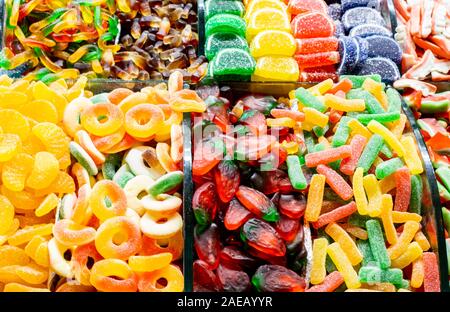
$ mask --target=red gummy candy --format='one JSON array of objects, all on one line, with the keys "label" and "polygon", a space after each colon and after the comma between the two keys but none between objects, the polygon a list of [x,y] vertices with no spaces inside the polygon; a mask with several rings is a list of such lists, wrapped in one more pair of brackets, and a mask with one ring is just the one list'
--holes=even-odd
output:
[{"label": "red gummy candy", "polygon": [[334,37],[327,37],[323,38],[314,38],[296,39],[297,48],[296,50],[296,54],[303,54],[323,52],[336,51],[338,50],[338,39]]},{"label": "red gummy candy", "polygon": [[301,72],[300,71],[299,81],[302,82],[320,82],[328,79],[332,79],[333,81],[337,82],[339,77],[338,76],[334,65],[326,65],[328,66],[319,67],[303,68]]},{"label": "red gummy candy", "polygon": [[285,266],[287,265],[287,261],[286,256],[274,256],[257,250],[253,248],[248,248],[248,250],[249,254],[268,263],[275,265]]},{"label": "red gummy candy", "polygon": [[241,239],[245,242],[251,247],[261,252],[268,254],[272,256],[284,256],[286,252],[286,247],[284,242],[274,228],[267,223],[261,220],[253,218],[246,222],[242,228],[241,235]]},{"label": "red gummy candy", "polygon": [[322,0],[290,0],[288,6],[288,10],[291,14],[296,15],[304,13],[316,11],[318,12],[322,12],[326,15],[328,11],[328,7],[326,3]]},{"label": "red gummy candy", "polygon": [[278,206],[280,213],[290,218],[297,219],[303,216],[306,208],[306,197],[300,193],[295,195],[291,194],[281,194],[278,202]]},{"label": "red gummy candy", "polygon": [[262,182],[263,182],[262,189],[263,194],[272,194],[277,192],[288,193],[293,191],[293,188],[287,173],[278,169],[273,171],[261,172]]},{"label": "red gummy candy", "polygon": [[288,242],[290,242],[294,239],[297,234],[300,224],[298,220],[291,219],[282,215],[275,225],[275,229],[276,229],[281,238]]},{"label": "red gummy candy", "polygon": [[247,292],[250,288],[250,280],[248,275],[244,271],[236,270],[227,267],[220,264],[217,269],[217,275],[223,288],[223,291],[230,292]]},{"label": "red gummy candy", "polygon": [[262,135],[258,136],[250,135],[244,135],[246,136],[241,136],[237,142],[236,151],[235,150],[236,159],[243,161],[244,160],[257,160],[261,158],[270,152],[272,148],[276,143],[277,141],[275,137],[270,135]]},{"label": "red gummy candy", "polygon": [[242,115],[239,120],[240,123],[247,126],[252,133],[257,136],[260,135],[267,134],[267,125],[265,116],[260,112],[256,110],[246,110]]},{"label": "red gummy candy", "polygon": [[196,219],[198,223],[203,225],[212,222],[215,218],[217,210],[217,205],[216,186],[211,182],[206,182],[198,188],[193,195],[192,206],[194,213]]},{"label": "red gummy candy", "polygon": [[328,17],[326,13],[318,12],[309,13],[298,15],[292,20],[291,25],[293,32],[295,38],[310,38],[325,37],[329,37],[333,36],[335,30],[335,26],[332,20]]},{"label": "red gummy candy", "polygon": [[195,260],[193,264],[194,282],[194,291],[208,291],[219,292],[222,288],[220,282],[218,278],[213,271],[209,269],[209,267],[207,263],[201,260]]},{"label": "red gummy candy", "polygon": [[271,200],[266,196],[262,193],[254,189],[241,185],[236,193],[238,200],[249,210],[257,216],[267,221],[272,222],[279,220],[279,215],[275,206]]},{"label": "red gummy candy", "polygon": [[220,256],[220,262],[230,268],[239,270],[246,269],[252,270],[257,265],[257,261],[239,249],[235,246],[227,246],[222,249]]},{"label": "red gummy candy", "polygon": [[252,213],[240,204],[238,200],[232,199],[225,215],[224,222],[225,228],[231,231],[239,229],[243,224],[251,218]]},{"label": "red gummy candy", "polygon": [[331,65],[339,63],[340,59],[339,52],[321,52],[317,53],[303,54],[299,54],[293,55],[298,64],[301,69],[321,66],[322,65]]},{"label": "red gummy candy", "polygon": [[225,150],[225,145],[222,140],[216,138],[207,141],[199,142],[194,151],[194,157],[192,167],[192,171],[193,175],[203,175],[207,173],[219,163],[223,158]]},{"label": "red gummy candy", "polygon": [[219,255],[221,247],[220,244],[219,229],[216,224],[212,223],[207,229],[202,232],[203,228],[196,225],[194,232],[194,245],[198,256],[201,260],[205,261],[210,269],[214,270],[218,266],[219,262]]},{"label": "red gummy candy", "polygon": [[237,166],[234,161],[229,159],[225,159],[220,162],[217,167],[214,173],[215,182],[217,187],[217,192],[222,202],[226,203],[230,202],[235,195],[239,186],[240,182],[240,175],[239,170]]},{"label": "red gummy candy", "polygon": [[264,265],[258,268],[258,269],[252,278],[252,284],[256,287],[258,291],[263,292],[302,292],[306,289],[306,284],[304,278],[303,278],[293,271],[281,266],[275,265]]}]

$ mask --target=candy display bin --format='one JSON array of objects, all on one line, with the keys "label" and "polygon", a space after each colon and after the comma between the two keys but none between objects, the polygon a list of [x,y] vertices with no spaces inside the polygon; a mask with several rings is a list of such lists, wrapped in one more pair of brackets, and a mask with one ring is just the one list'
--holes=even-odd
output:
[{"label": "candy display bin", "polygon": [[[407,118],[404,134],[412,134],[415,143],[418,148],[420,157],[424,170],[421,176],[423,186],[421,207],[422,223],[422,230],[426,235],[430,242],[432,251],[436,254],[439,263],[440,275],[440,283],[442,291],[448,291],[448,272],[445,243],[439,199],[439,195],[432,165],[424,142],[412,113],[403,101],[402,109]],[[233,104],[240,98],[246,95],[255,94],[273,96],[276,98],[281,97],[287,97],[289,92],[299,87],[309,88],[315,84],[297,83],[278,83],[274,82],[258,83],[228,82],[220,85],[225,97],[230,100]],[[311,264],[312,253],[311,252],[311,232],[305,226],[305,246],[309,244],[306,249],[310,252],[307,256],[307,262]]]}]

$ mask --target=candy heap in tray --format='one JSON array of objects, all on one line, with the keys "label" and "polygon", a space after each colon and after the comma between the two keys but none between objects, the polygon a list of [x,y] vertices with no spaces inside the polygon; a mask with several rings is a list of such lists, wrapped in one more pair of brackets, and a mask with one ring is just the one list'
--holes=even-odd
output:
[{"label": "candy heap in tray", "polygon": [[342,79],[336,84],[330,79],[307,89],[299,88],[289,93],[289,99],[249,94],[236,101],[222,97],[218,88],[203,87],[198,92],[208,106],[205,113],[195,115],[193,122],[194,139],[193,172],[196,188],[193,199],[193,208],[197,224],[194,231],[195,245],[198,259],[194,261],[194,289],[198,291],[249,291],[316,291],[329,292],[337,290],[358,291],[439,291],[440,284],[436,254],[430,251],[430,244],[421,223],[423,187],[421,158],[413,136],[408,133],[407,117],[401,113],[401,96],[392,88],[384,89],[378,75],[368,77],[350,76]]},{"label": "candy heap in tray", "polygon": [[449,26],[450,22],[449,17],[450,8],[448,2],[435,0],[419,1],[394,0],[398,24],[396,31],[395,38],[399,42],[403,49],[403,53],[402,70],[404,78],[421,80],[444,81],[450,81],[450,30]]},{"label": "candy heap in tray", "polygon": [[81,1],[65,0],[61,1],[40,3],[36,1],[6,1],[6,26],[4,32],[4,48],[0,56],[0,67],[7,70],[19,68],[19,73],[29,72],[29,78],[50,82],[62,78],[76,78],[81,73],[94,77],[117,78],[129,80],[167,79],[174,70],[181,69],[186,80],[196,82],[206,74],[207,65],[203,56],[197,56],[196,49],[198,45],[196,1],[177,1],[165,0],[153,2],[145,1]]}]

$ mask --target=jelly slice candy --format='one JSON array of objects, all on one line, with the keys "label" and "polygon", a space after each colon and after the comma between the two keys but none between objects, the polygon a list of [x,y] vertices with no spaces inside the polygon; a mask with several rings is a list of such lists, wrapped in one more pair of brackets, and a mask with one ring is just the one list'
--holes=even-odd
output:
[{"label": "jelly slice candy", "polygon": [[265,8],[257,11],[250,17],[247,26],[246,37],[249,42],[260,32],[266,30],[277,30],[284,31],[290,33],[291,29],[288,16],[286,12],[280,11],[276,9],[270,8]]},{"label": "jelly slice candy", "polygon": [[252,283],[258,291],[263,292],[302,292],[305,290],[306,286],[305,280],[295,272],[282,266],[276,265],[264,265],[259,267],[252,278]]},{"label": "jelly slice candy", "polygon": [[366,38],[369,46],[368,55],[370,57],[383,57],[388,58],[395,62],[396,64],[400,64],[402,59],[402,51],[400,47],[397,42],[393,39],[385,36],[374,35]]},{"label": "jelly slice candy", "polygon": [[295,60],[291,57],[281,56],[265,56],[258,59],[257,62],[254,74],[252,77],[252,81],[297,81],[299,77],[299,70]]},{"label": "jelly slice candy", "polygon": [[211,64],[212,75],[220,80],[235,80],[232,78],[238,77],[238,80],[246,79],[254,72],[256,65],[255,61],[248,52],[240,49],[232,48],[228,48],[220,51],[214,58]]},{"label": "jelly slice candy", "polygon": [[220,14],[230,14],[242,17],[245,11],[243,3],[240,1],[206,1],[205,6],[205,16],[206,20],[207,20],[213,16]]},{"label": "jelly slice candy", "polygon": [[322,0],[290,0],[288,5],[288,9],[293,15],[297,15],[310,12],[320,12],[326,14],[328,11],[327,4]]},{"label": "jelly slice candy", "polygon": [[259,33],[252,41],[250,45],[250,52],[253,57],[258,58],[264,56],[291,56],[295,53],[296,45],[293,37],[290,33],[282,31],[272,30],[267,30]]},{"label": "jelly slice candy", "polygon": [[[288,11],[288,7],[282,2],[278,0],[252,0],[248,6],[247,6],[244,18],[246,22],[248,22],[253,14],[257,11],[266,8],[270,8],[278,10],[281,12],[288,12]],[[288,17],[290,20],[290,14],[288,13]]]},{"label": "jelly slice candy", "polygon": [[302,54],[313,53],[333,51],[338,51],[338,39],[333,37],[326,37],[324,38],[315,38],[297,39],[295,40],[297,45],[296,49],[296,53]]},{"label": "jelly slice candy", "polygon": [[340,3],[333,3],[328,6],[328,15],[334,20],[340,20],[342,15],[342,7]]},{"label": "jelly slice candy", "polygon": [[206,37],[207,37],[215,33],[234,33],[243,37],[245,36],[246,23],[241,17],[231,14],[219,14],[215,15],[208,20],[205,26],[205,33]]},{"label": "jelly slice candy", "polygon": [[250,211],[259,217],[267,221],[272,222],[279,220],[279,214],[273,202],[269,200],[266,195],[254,189],[241,185],[236,193],[236,196],[241,203]]},{"label": "jelly slice candy", "polygon": [[371,7],[375,9],[378,8],[379,5],[377,4],[381,1],[377,0],[342,0],[341,3],[342,9],[344,12],[350,9],[357,7]]},{"label": "jelly slice candy", "polygon": [[336,20],[334,21],[335,29],[334,36],[338,38],[345,35],[345,30],[344,26],[341,21]]},{"label": "jelly slice candy", "polygon": [[340,59],[340,54],[337,52],[318,52],[320,53],[301,54],[297,54],[294,56],[300,68],[308,68],[322,66],[331,65],[339,63]]},{"label": "jelly slice candy", "polygon": [[373,24],[383,26],[385,26],[385,22],[383,18],[380,13],[376,10],[371,8],[363,7],[357,7],[346,11],[342,17],[342,22],[346,30],[346,31],[350,31],[354,27],[363,24]]},{"label": "jelly slice candy", "polygon": [[207,229],[202,228],[201,226],[197,225],[194,230],[194,244],[197,254],[201,260],[205,261],[208,265],[210,269],[216,269],[219,263],[220,246],[219,229],[216,224],[212,223]]},{"label": "jelly slice candy", "polygon": [[205,55],[210,62],[219,51],[224,49],[231,48],[241,49],[247,51],[249,50],[247,42],[244,38],[236,34],[230,33],[216,33],[209,36],[206,41],[205,46]]},{"label": "jelly slice candy", "polygon": [[291,24],[293,33],[295,38],[308,38],[325,37],[329,37],[334,34],[335,28],[333,21],[324,13],[314,12],[310,13],[298,15],[292,20]]},{"label": "jelly slice candy", "polygon": [[343,36],[339,38],[339,52],[341,61],[338,67],[338,73],[343,74],[351,71],[355,68],[357,64],[358,54],[358,48],[357,41],[353,40],[353,38]]},{"label": "jelly slice candy", "polygon": [[385,27],[379,25],[371,24],[363,24],[353,27],[349,33],[349,36],[353,37],[356,36],[362,37],[366,37],[374,35],[386,36],[387,37],[392,37],[392,32]]},{"label": "jelly slice candy", "polygon": [[369,56],[369,45],[368,41],[364,38],[360,37],[353,37],[354,42],[355,40],[358,47],[357,61],[357,65],[358,64],[365,62]]},{"label": "jelly slice candy", "polygon": [[379,57],[374,58],[369,58],[362,64],[358,68],[358,75],[368,75],[379,74],[383,78],[383,82],[392,83],[400,78],[400,73],[398,67],[392,60],[385,58]]},{"label": "jelly slice candy", "polygon": [[241,230],[241,237],[242,241],[246,243],[251,247],[265,254],[272,256],[284,256],[286,252],[286,247],[284,242],[275,229],[265,222],[256,218],[252,218],[246,222],[243,226]]}]

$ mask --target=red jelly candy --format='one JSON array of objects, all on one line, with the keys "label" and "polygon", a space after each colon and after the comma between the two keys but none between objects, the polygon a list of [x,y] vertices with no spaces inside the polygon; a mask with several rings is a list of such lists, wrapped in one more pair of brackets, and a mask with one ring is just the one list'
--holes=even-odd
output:
[{"label": "red jelly candy", "polygon": [[239,270],[243,269],[247,269],[252,270],[257,265],[257,261],[253,258],[249,256],[235,246],[227,246],[222,249],[220,256],[220,262],[226,265],[227,267]]},{"label": "red jelly candy", "polygon": [[267,223],[261,220],[253,218],[246,222],[242,228],[241,235],[241,239],[245,242],[251,247],[261,252],[274,256],[284,256],[286,252],[286,247],[284,242],[274,228]]},{"label": "red jelly candy", "polygon": [[297,255],[301,257],[302,257],[303,252],[306,252],[306,249],[304,247],[304,233],[303,226],[300,222],[299,227],[299,228],[296,235],[292,241],[286,245],[288,255]]},{"label": "red jelly candy", "polygon": [[220,244],[219,229],[216,224],[212,223],[207,229],[202,232],[203,227],[196,225],[194,232],[194,244],[197,254],[201,260],[205,261],[210,269],[216,269],[219,263],[219,255],[221,247]]},{"label": "red jelly candy", "polygon": [[329,37],[333,36],[335,30],[335,26],[332,20],[328,17],[326,13],[318,12],[309,13],[298,15],[292,20],[291,25],[293,32],[295,38],[310,38],[325,37]]},{"label": "red jelly candy", "polygon": [[248,248],[248,253],[256,258],[260,259],[270,264],[277,265],[285,266],[287,265],[287,261],[286,256],[275,256],[261,252],[253,248]]},{"label": "red jelly candy", "polygon": [[306,197],[300,193],[295,195],[291,194],[281,194],[278,201],[278,206],[280,213],[290,218],[297,219],[303,216],[306,208]]},{"label": "red jelly candy", "polygon": [[227,267],[220,264],[217,269],[217,275],[223,288],[223,291],[230,292],[244,292],[250,290],[250,280],[248,275],[244,271],[236,270]]},{"label": "red jelly candy", "polygon": [[258,163],[262,171],[272,171],[276,169],[286,161],[287,157],[287,153],[285,149],[279,146],[277,146],[271,150],[271,152],[266,155],[259,160]]},{"label": "red jelly candy", "polygon": [[226,150],[224,142],[220,139],[215,138],[203,142],[199,142],[194,151],[194,157],[192,167],[192,171],[193,175],[203,175],[209,172],[213,168],[221,161]]},{"label": "red jelly candy", "polygon": [[213,271],[209,269],[209,267],[207,263],[201,260],[197,260],[193,262],[194,284],[194,291],[208,291],[219,292],[222,288],[220,282],[218,278]]},{"label": "red jelly candy", "polygon": [[252,133],[257,136],[260,135],[267,134],[267,125],[265,116],[260,112],[256,110],[246,110],[242,115],[239,120],[240,123],[247,126]]},{"label": "red jelly candy", "polygon": [[235,153],[235,158],[240,161],[249,160],[257,160],[261,158],[270,152],[272,148],[276,143],[276,137],[269,135],[262,135],[258,136],[250,135],[244,135],[246,136],[241,136],[237,142]]},{"label": "red jelly candy", "polygon": [[304,278],[303,278],[293,271],[286,268],[282,266],[276,265],[264,265],[258,268],[258,269],[252,278],[252,283],[258,291],[263,292],[302,292],[306,289],[306,284]]},{"label": "red jelly candy", "polygon": [[286,193],[293,191],[293,188],[286,172],[281,170],[277,169],[273,171],[263,171],[259,174],[254,174],[251,178],[252,183],[254,184],[257,189],[261,191],[265,194],[273,194],[277,192],[281,192]]},{"label": "red jelly candy", "polygon": [[220,162],[217,167],[214,173],[215,182],[217,187],[217,192],[222,202],[226,203],[230,202],[235,195],[239,186],[240,182],[240,175],[239,170],[237,166],[234,161],[229,159],[225,159]]},{"label": "red jelly candy", "polygon": [[301,69],[306,68],[317,67],[323,65],[331,65],[339,63],[340,59],[339,52],[321,52],[317,53],[303,54],[299,54],[293,55],[298,64]]},{"label": "red jelly candy", "polygon": [[288,6],[288,10],[291,14],[296,15],[304,13],[311,12],[315,11],[320,12],[327,14],[328,10],[328,7],[326,3],[322,0],[290,0]]},{"label": "red jelly candy", "polygon": [[272,109],[276,107],[278,104],[277,100],[274,97],[270,96],[260,96],[250,95],[241,99],[245,109],[249,109],[256,110],[260,112],[265,115],[268,115]]},{"label": "red jelly candy", "polygon": [[216,215],[217,209],[217,205],[216,186],[211,182],[206,182],[198,188],[195,192],[193,196],[192,206],[197,223],[203,225],[208,224],[214,220]]},{"label": "red jelly candy", "polygon": [[296,50],[296,54],[303,54],[323,52],[336,51],[338,50],[338,39],[334,37],[327,37],[323,38],[314,38],[296,39],[297,48]]},{"label": "red jelly candy", "polygon": [[281,238],[288,242],[292,241],[295,237],[297,234],[300,224],[298,220],[291,219],[282,215],[275,225],[275,229],[276,229]]},{"label": "red jelly candy", "polygon": [[254,189],[241,185],[236,193],[238,200],[249,210],[257,216],[267,221],[272,222],[279,220],[279,214],[273,202],[262,193]]},{"label": "red jelly candy", "polygon": [[224,218],[224,224],[226,228],[227,229],[231,231],[239,229],[243,224],[251,218],[252,214],[252,213],[240,204],[238,200],[234,199],[233,198],[230,203]]}]

